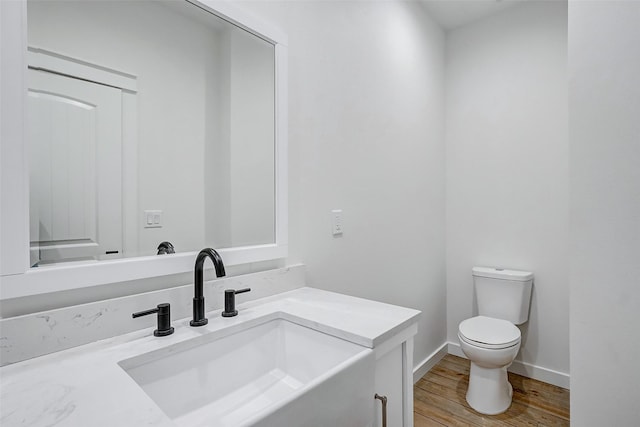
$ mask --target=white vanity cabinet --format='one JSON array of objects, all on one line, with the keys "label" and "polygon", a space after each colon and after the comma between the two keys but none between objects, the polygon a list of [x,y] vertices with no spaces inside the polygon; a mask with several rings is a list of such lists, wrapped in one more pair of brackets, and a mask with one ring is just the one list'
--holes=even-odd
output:
[{"label": "white vanity cabinet", "polygon": [[[413,324],[373,349],[376,359],[375,370],[375,393],[381,397],[386,397],[386,427],[413,427],[413,337],[417,331],[417,325]],[[373,427],[383,427],[383,402],[376,398],[374,406],[374,420]]]}]

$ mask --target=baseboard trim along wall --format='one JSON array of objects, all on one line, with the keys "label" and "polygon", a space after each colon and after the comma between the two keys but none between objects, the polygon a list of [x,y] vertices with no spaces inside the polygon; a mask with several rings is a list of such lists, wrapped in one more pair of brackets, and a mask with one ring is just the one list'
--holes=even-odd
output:
[{"label": "baseboard trim along wall", "polygon": [[[568,389],[570,388],[570,375],[565,373],[560,372],[534,365],[521,361],[515,360],[508,369],[508,371],[517,374]],[[460,357],[466,358],[458,343],[448,342],[448,353]]]},{"label": "baseboard trim along wall", "polygon": [[427,357],[414,368],[413,373],[413,382],[414,384],[421,378],[447,354],[449,353],[448,348],[449,343],[445,342],[441,347]]}]

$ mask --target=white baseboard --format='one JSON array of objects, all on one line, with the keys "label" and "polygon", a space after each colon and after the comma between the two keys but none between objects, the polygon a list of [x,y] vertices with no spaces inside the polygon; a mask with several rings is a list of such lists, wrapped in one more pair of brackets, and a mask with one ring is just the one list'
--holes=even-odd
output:
[{"label": "white baseboard", "polygon": [[436,364],[448,353],[448,343],[445,342],[441,347],[431,354],[416,366],[413,371],[413,380],[414,384],[421,378]]},{"label": "white baseboard", "polygon": [[[568,374],[545,368],[520,361],[515,360],[508,369],[508,371],[530,378],[568,389],[570,388],[570,375]],[[447,342],[448,353],[460,357],[466,358],[458,343]]]}]

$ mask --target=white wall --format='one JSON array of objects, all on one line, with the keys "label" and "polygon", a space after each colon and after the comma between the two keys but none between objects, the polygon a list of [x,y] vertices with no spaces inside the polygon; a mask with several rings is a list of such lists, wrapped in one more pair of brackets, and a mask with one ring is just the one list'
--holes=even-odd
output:
[{"label": "white wall", "polygon": [[217,45],[217,49],[213,54],[215,64],[210,69],[210,77],[219,84],[207,85],[207,93],[206,116],[211,119],[205,121],[207,141],[204,146],[203,164],[204,168],[204,178],[207,184],[207,191],[203,194],[205,208],[204,217],[205,221],[204,228],[205,242],[215,248],[231,247],[231,241],[231,166],[230,162],[231,154],[231,113],[229,107],[231,103],[231,62],[232,58],[231,43],[231,31],[220,34],[221,40]]},{"label": "white wall", "polygon": [[640,3],[632,1],[609,1],[593,2],[571,1],[569,8],[569,76],[571,203],[571,271],[570,275],[571,291],[571,422],[577,426],[638,425],[640,418],[640,338],[638,316],[640,305],[640,82]]},{"label": "white wall", "polygon": [[231,30],[230,113],[230,194],[230,216],[231,246],[247,246],[275,242],[275,108],[274,96],[275,92],[275,47],[242,30]]},{"label": "white wall", "polygon": [[[415,362],[419,363],[445,343],[444,211],[443,65],[444,59],[444,34],[415,2],[270,2],[240,3],[288,32],[290,47],[289,128],[291,164],[291,257],[300,259],[308,265],[308,283],[317,287],[423,310],[415,344]],[[330,211],[337,208],[344,209],[344,236],[336,238],[331,235]]]},{"label": "white wall", "polygon": [[[566,60],[567,50],[567,4],[563,2],[529,2],[447,33],[446,89],[447,261],[447,319],[448,341],[458,344],[457,329],[461,321],[477,314],[471,272],[473,266],[494,266],[533,271],[535,279],[529,322],[522,326],[523,340],[517,360],[543,368],[535,375],[548,374],[555,378],[542,377],[551,382],[558,379],[552,371],[569,373],[569,304],[567,242],[568,224],[568,150]],[[566,383],[569,378],[560,374],[559,379]]]},{"label": "white wall", "polygon": [[237,247],[271,243],[275,241],[275,101],[275,49],[273,45],[241,29],[228,25],[228,29],[220,36],[219,50],[213,56],[215,62],[210,79],[218,84],[208,84],[207,109],[205,125],[207,140],[203,164],[206,184],[204,224],[205,244],[217,248]]}]

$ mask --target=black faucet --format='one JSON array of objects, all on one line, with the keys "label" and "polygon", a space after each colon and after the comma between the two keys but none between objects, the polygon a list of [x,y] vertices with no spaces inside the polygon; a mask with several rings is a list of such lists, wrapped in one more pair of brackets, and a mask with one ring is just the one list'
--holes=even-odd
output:
[{"label": "black faucet", "polygon": [[157,255],[170,254],[174,254],[175,252],[174,246],[173,246],[171,242],[167,241],[162,241],[157,248]]},{"label": "black faucet", "polygon": [[205,248],[198,253],[195,264],[194,283],[195,291],[193,301],[193,319],[190,323],[191,326],[202,326],[207,324],[208,320],[205,316],[205,301],[203,293],[203,264],[208,256],[212,261],[216,272],[216,277],[222,277],[226,274],[223,262],[217,251],[211,248]]}]

